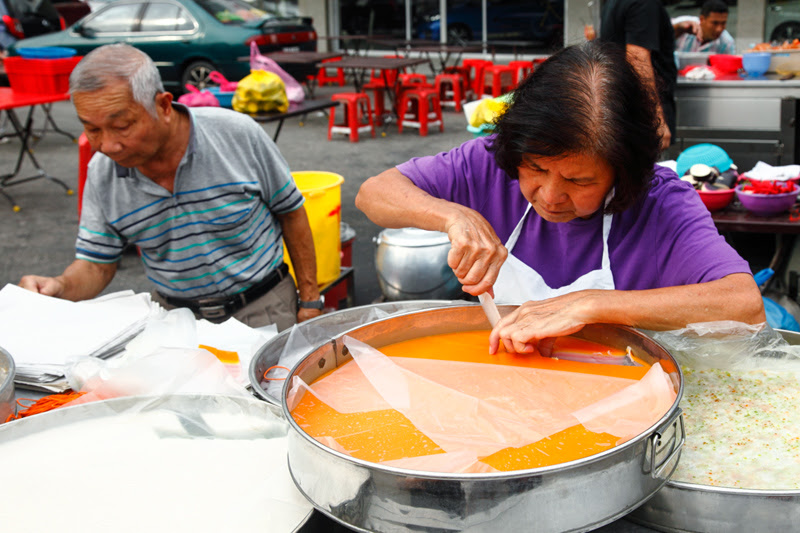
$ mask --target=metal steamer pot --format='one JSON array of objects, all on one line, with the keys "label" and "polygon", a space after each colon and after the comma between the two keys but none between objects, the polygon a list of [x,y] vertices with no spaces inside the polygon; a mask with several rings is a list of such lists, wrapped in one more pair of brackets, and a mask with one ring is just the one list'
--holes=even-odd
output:
[{"label": "metal steamer pot", "polygon": [[[800,522],[800,490],[763,490],[731,488],[703,485],[671,480],[653,497],[628,517],[633,521],[661,531],[711,533],[722,531],[796,531]],[[800,333],[776,329],[790,345],[800,345]]]},{"label": "metal steamer pot", "polygon": [[[590,530],[627,514],[658,491],[672,474],[677,464],[684,439],[683,422],[678,403],[682,394],[682,375],[673,357],[653,340],[631,328],[606,325],[586,326],[575,336],[623,349],[629,345],[636,354],[651,363],[660,362],[666,372],[674,374],[677,399],[668,412],[646,432],[611,450],[582,459],[545,468],[486,474],[447,474],[399,469],[359,460],[326,447],[305,433],[290,416],[286,400],[292,378],[299,375],[307,384],[352,359],[340,335],[309,353],[292,371],[283,388],[282,409],[290,425],[288,444],[289,468],[296,485],[318,510],[343,524],[361,531],[391,532],[400,531],[468,531],[472,532],[527,531],[557,532]],[[347,335],[377,347],[429,335],[488,329],[489,325],[481,308],[476,306],[456,306],[408,313],[375,322],[350,330]],[[510,313],[514,306],[501,306],[501,314]]]},{"label": "metal steamer pot", "polygon": [[447,262],[447,258],[451,245],[446,233],[422,230],[416,228],[385,229],[373,240],[376,244],[375,263],[380,288],[386,299],[391,301],[417,299],[455,299],[464,296],[461,286]]},{"label": "metal steamer pot", "polygon": [[0,347],[0,424],[6,421],[10,415],[16,414],[14,381],[15,375],[15,364],[10,354]]}]

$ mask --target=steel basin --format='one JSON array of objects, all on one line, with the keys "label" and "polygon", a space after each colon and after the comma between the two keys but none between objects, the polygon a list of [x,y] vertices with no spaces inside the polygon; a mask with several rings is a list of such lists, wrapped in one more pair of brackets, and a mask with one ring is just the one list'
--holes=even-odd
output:
[{"label": "steel basin", "polygon": [[15,375],[15,364],[10,354],[0,347],[0,424],[6,421],[9,416],[16,414],[15,393],[14,381]]},{"label": "steel basin", "polygon": [[[276,406],[281,405],[280,388],[275,394],[271,394],[262,378],[265,371],[278,363],[289,342],[293,329],[297,329],[299,334],[308,339],[321,338],[328,339],[373,320],[375,316],[391,315],[418,310],[459,305],[465,305],[466,301],[440,300],[408,300],[410,301],[387,302],[349,308],[319,316],[283,331],[269,340],[254,356],[249,367],[249,381],[255,394],[262,399]],[[288,350],[300,349],[300,347],[289,346]]]},{"label": "steel basin", "polygon": [[[575,336],[621,348],[628,346],[649,362],[660,361],[667,372],[675,373],[677,399],[668,412],[646,432],[611,450],[580,460],[544,468],[491,474],[444,474],[392,468],[356,459],[323,446],[302,430],[291,417],[286,402],[290,378],[282,390],[282,408],[290,426],[288,452],[289,467],[296,485],[319,511],[356,530],[384,532],[407,531],[468,531],[472,532],[527,531],[557,532],[590,530],[627,514],[658,491],[671,475],[677,465],[684,437],[681,413],[678,405],[682,392],[682,375],[672,356],[651,339],[633,329],[619,326],[597,325],[587,327]],[[427,335],[485,329],[489,327],[481,308],[476,306],[457,306],[407,313],[368,324],[349,331],[347,335],[377,347]],[[290,377],[298,376],[308,383],[350,360],[341,335],[318,347],[295,366]],[[514,307],[501,305],[501,315],[510,312]]]},{"label": "steel basin", "polygon": [[[796,531],[800,522],[800,490],[753,490],[710,486],[670,480],[662,489],[629,517],[633,521],[661,531],[676,532],[688,531],[701,533],[706,532]],[[800,333],[778,330],[790,345],[800,345]]]}]

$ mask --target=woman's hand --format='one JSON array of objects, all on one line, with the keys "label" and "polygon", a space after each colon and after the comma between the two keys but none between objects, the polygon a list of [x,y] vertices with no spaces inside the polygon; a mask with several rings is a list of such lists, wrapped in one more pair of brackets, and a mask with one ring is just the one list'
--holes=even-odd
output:
[{"label": "woman's hand", "polygon": [[446,225],[446,231],[452,246],[448,255],[448,264],[453,270],[464,291],[475,296],[492,290],[492,286],[497,278],[501,266],[509,255],[507,250],[497,236],[490,224],[477,212],[467,208],[457,209],[457,214],[451,222]]},{"label": "woman's hand", "polygon": [[594,302],[597,294],[608,292],[590,290],[577,292],[541,301],[528,301],[508,315],[502,318],[493,329],[490,335],[490,354],[496,353],[501,342],[507,352],[526,353],[540,352],[543,356],[550,356],[553,338],[571,334],[580,330],[587,324],[594,322],[593,315]]}]

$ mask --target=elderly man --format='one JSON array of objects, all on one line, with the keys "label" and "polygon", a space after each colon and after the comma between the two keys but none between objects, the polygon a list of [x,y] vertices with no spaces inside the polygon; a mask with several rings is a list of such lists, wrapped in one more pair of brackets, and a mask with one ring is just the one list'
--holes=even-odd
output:
[{"label": "elderly man", "polygon": [[[189,307],[198,317],[220,322],[232,316],[253,327],[275,323],[279,330],[321,314],[312,234],[301,196],[291,177],[288,165],[262,128],[248,116],[217,108],[189,108],[173,102],[173,95],[164,91],[156,66],[145,53],[123,43],[100,47],[86,56],[70,76],[70,93],[92,148],[98,152],[90,162],[76,247],[76,260],[58,277],[24,276],[20,286],[47,295],[76,301],[96,297],[113,278],[123,249],[130,244],[138,246],[147,276],[156,286],[153,298],[167,307]],[[284,239],[295,269],[298,290],[284,263],[282,244]]]},{"label": "elderly man", "polygon": [[676,40],[675,47],[677,52],[705,52],[717,54],[735,54],[735,43],[733,37],[727,32],[726,27],[728,16],[728,8],[724,0],[707,0],[702,6],[699,18],[690,16],[685,16],[672,19]]}]

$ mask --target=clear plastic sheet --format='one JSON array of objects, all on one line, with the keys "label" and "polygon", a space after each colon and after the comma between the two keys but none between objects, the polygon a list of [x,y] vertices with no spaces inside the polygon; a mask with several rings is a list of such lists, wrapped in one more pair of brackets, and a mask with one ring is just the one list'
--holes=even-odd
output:
[{"label": "clear plastic sheet", "polygon": [[342,332],[361,325],[386,318],[397,313],[389,313],[373,307],[366,315],[354,315],[352,319],[339,321],[327,327],[320,325],[320,321],[316,321],[312,328],[302,323],[295,325],[290,329],[288,338],[282,351],[276,367],[269,371],[268,376],[271,381],[262,380],[261,386],[270,397],[280,398],[284,381],[288,374],[287,369],[291,369],[307,354],[313,349],[325,343]]},{"label": "clear plastic sheet", "polygon": [[295,532],[314,509],[293,484],[286,461],[288,424],[265,403],[254,399],[213,395],[183,395],[152,398],[123,398],[50,412],[5,424],[0,429],[0,454],[15,459],[5,463],[3,475],[8,482],[0,484],[0,514],[4,531],[31,532],[55,530],[93,532],[185,531],[202,532],[263,530],[267,523],[269,532]]},{"label": "clear plastic sheet", "polygon": [[800,371],[800,346],[789,345],[780,334],[764,323],[753,325],[731,321],[720,321],[689,324],[685,329],[667,331],[650,331],[646,333],[669,351],[681,364],[697,370],[708,369],[747,371],[751,370],[790,371],[795,372]]},{"label": "clear plastic sheet", "polygon": [[[591,374],[487,364],[395,357],[390,358],[359,341],[345,336],[344,342],[355,359],[310,386],[295,377],[289,392],[288,405],[292,411],[307,391],[339,413],[366,412],[393,408],[410,420],[414,427],[440,447],[446,453],[390,461],[390,465],[411,468],[423,464],[426,470],[448,472],[485,471],[486,465],[477,464],[478,459],[510,447],[520,447],[533,443],[585,421],[591,431],[610,433],[620,438],[620,442],[639,434],[651,426],[668,411],[676,397],[670,379],[656,363],[641,381]],[[341,445],[334,448],[348,453]]]}]

